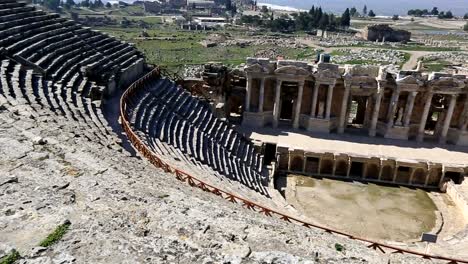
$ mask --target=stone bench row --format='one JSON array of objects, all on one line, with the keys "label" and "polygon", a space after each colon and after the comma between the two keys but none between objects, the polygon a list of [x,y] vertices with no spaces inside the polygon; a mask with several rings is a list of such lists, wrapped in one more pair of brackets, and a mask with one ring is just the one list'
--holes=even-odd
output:
[{"label": "stone bench row", "polygon": [[29,29],[33,28],[42,27],[54,23],[63,23],[66,19],[60,18],[58,14],[45,14],[41,15],[29,17],[15,21],[7,22],[1,24],[0,37],[5,38],[11,35],[20,34],[24,32]]},{"label": "stone bench row", "polygon": [[182,119],[169,109],[162,105],[151,110],[151,114],[156,115],[151,118],[148,134],[152,137],[158,138],[162,141],[170,143],[180,149],[185,153],[190,155],[201,161],[206,163],[229,178],[240,182],[246,186],[257,191],[261,191],[261,176],[253,169],[239,159],[232,155],[222,146],[213,141],[204,133],[196,128],[189,122]]},{"label": "stone bench row", "polygon": [[102,120],[103,118],[99,108],[94,105],[89,98],[82,96],[85,87],[93,85],[88,80],[84,79],[78,74],[73,75],[68,82],[60,84],[55,83],[45,80],[42,75],[34,74],[32,70],[27,70],[21,65],[9,60],[3,60],[0,67],[1,85],[1,95],[12,105],[22,104],[31,106],[35,111],[48,110],[63,118],[68,122],[75,122],[81,126],[89,139],[104,143],[115,140],[114,136],[106,128],[106,122]]},{"label": "stone bench row", "polygon": [[[69,29],[64,28],[72,24],[70,21],[63,21],[63,19],[54,19],[45,21],[32,23],[28,25],[22,26],[19,32],[11,32],[6,36],[0,39],[0,46],[7,47],[19,43],[25,46],[30,40],[30,36],[34,37],[36,35],[41,33],[50,32],[49,35],[57,34],[53,30],[58,30],[63,32]],[[25,41],[26,43],[22,42]]]},{"label": "stone bench row", "polygon": [[[152,87],[152,93],[147,93],[145,97],[141,100],[140,104],[145,104],[145,100],[148,98],[159,98],[160,102],[165,102],[173,108],[175,112],[185,118],[189,117],[189,114],[197,111],[201,114],[195,121],[193,117],[187,119],[194,123],[197,127],[209,135],[213,141],[223,145],[227,149],[234,155],[240,158],[250,166],[254,167],[261,173],[261,160],[259,155],[255,153],[251,144],[227,125],[226,123],[221,121],[214,116],[209,108],[199,100],[197,100],[183,90],[174,86],[168,88],[168,86],[162,86],[160,87]],[[161,95],[160,91],[172,89],[181,93],[174,92],[172,97],[167,96],[168,93],[164,95]],[[193,110],[189,112],[186,107]],[[185,96],[185,100],[180,98]],[[173,98],[179,98],[177,100]]]},{"label": "stone bench row", "polygon": [[4,15],[11,19],[0,23],[0,46],[11,56],[15,55],[34,63],[46,71],[48,76],[59,82],[62,75],[71,75],[76,68],[94,80],[105,82],[118,73],[141,60],[142,56],[132,45],[120,42],[113,38],[101,33],[93,31],[88,28],[83,28],[74,22],[61,18],[56,14],[49,14],[24,5],[19,5],[15,12]]},{"label": "stone bench row", "polygon": [[215,117],[208,105],[196,99],[181,88],[176,86],[177,87],[163,87],[167,89],[152,89],[153,96],[159,97],[161,101],[166,102],[174,108],[177,113],[194,123],[198,127],[213,138],[211,139],[228,148],[237,156],[241,158],[250,165],[253,165],[260,172],[262,167],[260,155],[256,154],[253,145],[230,127],[227,123],[222,121]]},{"label": "stone bench row", "polygon": [[264,188],[261,182],[261,176],[240,159],[233,156],[222,146],[213,141],[203,132],[194,127],[190,122],[184,120],[173,111],[165,105],[161,104],[156,98],[152,97],[152,100],[145,105],[144,109],[137,109],[132,114],[132,118],[137,117],[133,124],[139,123],[138,118],[145,120],[143,126],[139,129],[144,132],[150,139],[158,139],[163,142],[173,145],[187,155],[191,156],[202,162],[207,164],[214,169],[230,179],[238,181],[252,189],[264,193]]},{"label": "stone bench row", "polygon": [[[157,91],[171,88],[176,86],[174,83],[166,79],[155,81],[150,81],[146,84],[148,88],[140,90],[141,92],[136,94],[129,99],[128,111],[128,115],[133,125],[137,130],[142,131],[149,141],[157,139],[167,143],[181,150],[184,154],[208,165],[225,176],[233,180],[238,181],[252,189],[265,194],[266,192],[262,183],[262,177],[257,170],[240,157],[234,156],[232,151],[213,139],[208,130],[198,127],[178,113],[178,110],[173,108],[171,99],[164,98],[147,91],[150,90]],[[244,143],[243,147],[245,148],[249,145]]]}]

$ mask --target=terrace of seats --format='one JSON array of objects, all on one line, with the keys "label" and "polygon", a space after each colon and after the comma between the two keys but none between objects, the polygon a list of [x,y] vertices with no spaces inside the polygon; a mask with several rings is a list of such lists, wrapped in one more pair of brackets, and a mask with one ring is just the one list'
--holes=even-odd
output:
[{"label": "terrace of seats", "polygon": [[4,58],[1,62],[0,67],[0,105],[12,109],[29,111],[33,118],[39,118],[42,116],[51,116],[55,119],[57,123],[66,122],[72,125],[76,125],[76,133],[92,141],[101,145],[106,146],[120,141],[117,137],[114,132],[108,129],[108,125],[106,120],[102,114],[99,101],[92,101],[88,95],[90,89],[97,85],[87,78],[75,73],[66,84],[57,85],[50,81],[45,80],[44,76],[12,60]]},{"label": "terrace of seats", "polygon": [[150,81],[132,97],[127,108],[129,119],[135,130],[139,132],[144,141],[158,154],[173,161],[184,161],[193,170],[200,170],[220,178],[226,177],[231,180],[236,181],[264,195],[269,195],[266,187],[268,179],[267,172],[262,170],[262,157],[256,153],[251,143],[240,134],[231,128],[229,124],[215,117],[206,103],[196,99],[187,92],[170,80],[163,78]]},{"label": "terrace of seats", "polygon": [[[7,56],[18,61],[35,67],[38,71],[46,73],[46,79],[61,83],[67,83],[77,73],[82,75],[102,85],[107,85],[110,80],[117,79],[125,72],[136,65],[144,63],[144,57],[132,45],[124,43],[104,34],[82,27],[73,21],[62,18],[57,14],[50,14],[14,0],[1,0],[0,5],[0,47]],[[97,98],[103,91],[97,91]]]}]

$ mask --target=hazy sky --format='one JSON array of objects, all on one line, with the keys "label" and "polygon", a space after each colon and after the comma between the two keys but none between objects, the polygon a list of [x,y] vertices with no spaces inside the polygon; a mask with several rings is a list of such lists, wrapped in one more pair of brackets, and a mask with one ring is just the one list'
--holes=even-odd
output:
[{"label": "hazy sky", "polygon": [[379,15],[406,14],[408,9],[413,9],[417,8],[424,9],[432,9],[432,7],[436,6],[443,11],[451,10],[455,15],[462,15],[468,12],[468,0],[258,0],[258,2],[290,6],[303,9],[308,9],[313,5],[319,5],[325,8],[326,10],[336,12],[341,12],[348,7],[355,6],[360,11],[364,5],[368,5],[368,10],[372,9]]}]

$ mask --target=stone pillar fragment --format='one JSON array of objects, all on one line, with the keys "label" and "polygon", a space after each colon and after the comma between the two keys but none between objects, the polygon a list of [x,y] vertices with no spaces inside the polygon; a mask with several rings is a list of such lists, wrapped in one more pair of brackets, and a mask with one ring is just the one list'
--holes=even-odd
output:
[{"label": "stone pillar fragment", "polygon": [[294,128],[299,128],[300,115],[302,102],[303,92],[304,85],[304,81],[302,81],[298,83],[298,94],[296,106],[294,118],[293,125]]},{"label": "stone pillar fragment", "polygon": [[251,77],[247,77],[246,93],[245,104],[245,112],[250,112],[250,101],[252,87],[252,83],[253,81]]},{"label": "stone pillar fragment", "polygon": [[400,91],[399,88],[398,88],[393,91],[393,92],[389,107],[389,110],[387,118],[387,127],[388,129],[393,127],[394,123],[394,121],[395,113],[397,109]]},{"label": "stone pillar fragment", "polygon": [[423,113],[422,115],[420,124],[418,132],[417,139],[418,142],[422,142],[424,140],[425,128],[427,121],[428,116],[432,102],[433,94],[431,91],[427,96],[425,104]]},{"label": "stone pillar fragment", "polygon": [[339,119],[338,133],[342,134],[343,132],[344,134],[346,120],[348,105],[350,90],[351,86],[345,83],[345,89],[344,93],[341,107],[341,111]]},{"label": "stone pillar fragment", "polygon": [[444,123],[440,138],[439,139],[439,143],[443,144],[446,143],[448,131],[450,127],[450,125],[454,111],[456,105],[457,95],[451,95],[451,98],[447,112],[444,122]]},{"label": "stone pillar fragment", "polygon": [[371,123],[369,131],[369,136],[374,137],[376,136],[377,127],[378,119],[380,111],[380,107],[383,95],[383,91],[381,91],[376,95],[375,102],[372,117]]},{"label": "stone pillar fragment", "polygon": [[263,108],[264,104],[264,100],[265,86],[265,78],[262,78],[261,81],[260,90],[259,107],[258,112],[263,112],[264,106]]},{"label": "stone pillar fragment", "polygon": [[407,102],[405,109],[404,120],[404,124],[403,122],[404,127],[408,127],[410,124],[414,106],[415,100],[416,97],[418,92],[411,92],[408,97]]},{"label": "stone pillar fragment", "polygon": [[277,128],[278,127],[280,111],[280,98],[282,81],[281,80],[277,80],[275,94],[274,112],[273,121],[273,127]]},{"label": "stone pillar fragment", "polygon": [[333,94],[333,90],[334,86],[333,85],[329,85],[328,88],[327,95],[326,110],[325,119],[329,120],[331,115],[331,107]]},{"label": "stone pillar fragment", "polygon": [[320,85],[320,83],[316,82],[314,88],[312,100],[311,113],[311,117],[315,118],[317,114],[317,110],[316,112],[317,107],[318,93]]}]

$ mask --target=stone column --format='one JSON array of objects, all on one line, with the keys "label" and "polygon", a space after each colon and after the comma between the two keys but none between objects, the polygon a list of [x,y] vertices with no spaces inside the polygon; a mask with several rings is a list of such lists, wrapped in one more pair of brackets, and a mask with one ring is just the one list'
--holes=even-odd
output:
[{"label": "stone column", "polygon": [[398,88],[393,91],[393,92],[391,100],[389,107],[389,110],[387,118],[387,129],[389,129],[393,127],[394,123],[395,113],[397,109],[400,91],[399,88]]},{"label": "stone column", "polygon": [[410,125],[412,113],[413,113],[414,102],[418,92],[411,92],[408,97],[407,102],[405,109],[404,120],[404,124],[403,122],[404,127],[408,127]]},{"label": "stone column", "polygon": [[345,83],[345,89],[344,93],[341,107],[341,111],[339,119],[338,133],[342,134],[343,132],[344,134],[346,120],[348,104],[349,96],[351,87]]},{"label": "stone column", "polygon": [[366,108],[363,125],[368,128],[370,127],[369,123],[370,123],[372,116],[371,118],[371,114],[373,110],[372,106],[374,105],[373,102],[376,99],[372,100],[372,96],[368,96],[366,100]]},{"label": "stone column", "polygon": [[252,85],[253,80],[251,76],[247,77],[246,93],[245,104],[245,112],[250,112],[250,101]]},{"label": "stone column", "polygon": [[425,104],[423,113],[420,124],[418,132],[417,139],[418,142],[422,142],[424,140],[425,128],[432,101],[433,95],[432,91],[428,93]]},{"label": "stone column", "polygon": [[276,86],[275,97],[274,110],[273,123],[273,127],[275,128],[279,127],[278,126],[280,111],[280,98],[282,81],[281,80],[277,80]]},{"label": "stone column", "polygon": [[265,85],[265,78],[262,78],[261,81],[260,88],[260,92],[259,105],[258,112],[263,112],[264,99]]},{"label": "stone column", "polygon": [[299,129],[301,107],[303,94],[304,82],[305,81],[300,81],[298,84],[298,96],[296,106],[294,119],[293,124],[293,128],[297,129],[298,127]]},{"label": "stone column", "polygon": [[327,95],[326,110],[325,119],[329,120],[331,115],[331,107],[333,94],[333,90],[334,86],[333,85],[329,85],[328,88]]},{"label": "stone column", "polygon": [[369,136],[374,137],[376,136],[377,129],[377,125],[380,112],[380,107],[383,95],[383,91],[380,91],[376,96],[373,112],[372,117],[371,124],[369,130]]},{"label": "stone column", "polygon": [[459,123],[459,127],[462,132],[465,132],[467,130],[468,122],[468,100],[466,100],[464,106],[463,113],[460,117]]},{"label": "stone column", "polygon": [[316,112],[317,107],[318,93],[320,85],[320,83],[316,82],[314,88],[312,100],[311,113],[311,117],[315,118],[316,116],[317,110]]},{"label": "stone column", "polygon": [[443,127],[441,135],[439,139],[439,143],[444,144],[442,143],[446,143],[448,131],[449,130],[453,114],[457,99],[458,95],[451,95],[451,98],[448,110],[447,111],[446,118],[445,118]]}]

